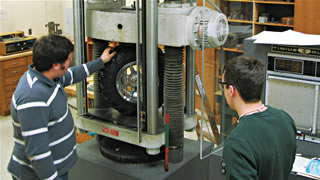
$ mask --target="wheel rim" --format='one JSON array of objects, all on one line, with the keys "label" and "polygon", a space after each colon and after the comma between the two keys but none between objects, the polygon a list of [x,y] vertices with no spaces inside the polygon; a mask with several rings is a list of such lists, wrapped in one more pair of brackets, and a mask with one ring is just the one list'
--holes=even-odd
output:
[{"label": "wheel rim", "polygon": [[119,94],[123,99],[129,102],[133,103],[137,103],[137,69],[136,62],[134,61],[125,65],[121,68],[117,74],[116,81],[116,87]]}]

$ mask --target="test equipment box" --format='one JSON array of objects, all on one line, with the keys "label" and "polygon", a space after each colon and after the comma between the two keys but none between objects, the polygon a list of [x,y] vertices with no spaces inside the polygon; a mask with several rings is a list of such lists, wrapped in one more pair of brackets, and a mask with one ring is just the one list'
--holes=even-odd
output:
[{"label": "test equipment box", "polygon": [[28,51],[32,49],[33,45],[36,40],[36,37],[28,36],[24,36],[24,32],[22,31],[18,31],[16,32],[1,34],[0,35],[0,55],[8,55],[21,52]]}]

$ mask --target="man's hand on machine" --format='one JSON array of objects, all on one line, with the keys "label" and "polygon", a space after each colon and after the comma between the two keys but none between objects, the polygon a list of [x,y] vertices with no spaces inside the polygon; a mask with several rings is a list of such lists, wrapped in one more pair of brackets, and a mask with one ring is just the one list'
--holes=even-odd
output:
[{"label": "man's hand on machine", "polygon": [[112,58],[113,56],[117,54],[111,47],[109,47],[105,49],[100,57],[104,63],[108,63]]}]

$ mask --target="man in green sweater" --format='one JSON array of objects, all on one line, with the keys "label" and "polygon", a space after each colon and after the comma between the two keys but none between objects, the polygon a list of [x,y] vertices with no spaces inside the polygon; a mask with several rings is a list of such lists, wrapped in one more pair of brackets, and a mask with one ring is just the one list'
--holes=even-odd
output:
[{"label": "man in green sweater", "polygon": [[262,104],[261,97],[265,80],[265,74],[264,63],[252,57],[243,56],[239,56],[228,61],[224,70],[223,81],[219,82],[222,87],[227,102],[231,109],[235,110],[239,117],[237,126],[227,138],[224,144],[223,156],[226,166],[227,179],[238,179],[249,180],[253,179],[266,180],[283,180],[288,179],[295,158],[296,148],[296,129],[294,121],[285,111]]}]

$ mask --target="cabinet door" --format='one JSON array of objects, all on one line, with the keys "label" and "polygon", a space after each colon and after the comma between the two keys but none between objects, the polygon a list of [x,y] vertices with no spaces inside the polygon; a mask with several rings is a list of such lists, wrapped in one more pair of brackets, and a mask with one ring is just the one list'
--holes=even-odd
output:
[{"label": "cabinet door", "polygon": [[5,85],[13,85],[18,84],[18,82],[20,78],[19,74],[18,76],[15,76],[8,78],[5,79]]},{"label": "cabinet door", "polygon": [[300,32],[312,34],[320,34],[320,23],[319,19],[320,11],[319,13],[320,7],[320,5],[319,0],[295,0],[295,9],[294,26],[294,30]]},{"label": "cabinet door", "polygon": [[5,111],[7,109],[6,96],[4,95],[5,93],[4,76],[4,70],[3,66],[4,62],[2,61],[0,61],[0,116],[7,115]]},{"label": "cabinet door", "polygon": [[17,67],[8,69],[5,70],[5,78],[9,78],[15,76],[20,76],[27,70],[27,66],[21,66]]},{"label": "cabinet door", "polygon": [[24,57],[20,57],[22,58],[11,59],[13,60],[4,61],[4,65],[3,63],[4,69],[14,68],[20,66],[25,66],[26,64],[26,58]]},{"label": "cabinet door", "polygon": [[27,57],[27,65],[32,64],[32,55],[28,56]]},{"label": "cabinet door", "polygon": [[20,54],[12,55],[8,58],[10,59],[5,59],[0,61],[0,111],[0,115],[9,115],[10,113],[10,108],[11,98],[17,85],[19,80],[23,74],[27,69],[27,64],[31,63],[32,61],[32,54],[31,56],[29,52],[28,54]]}]

